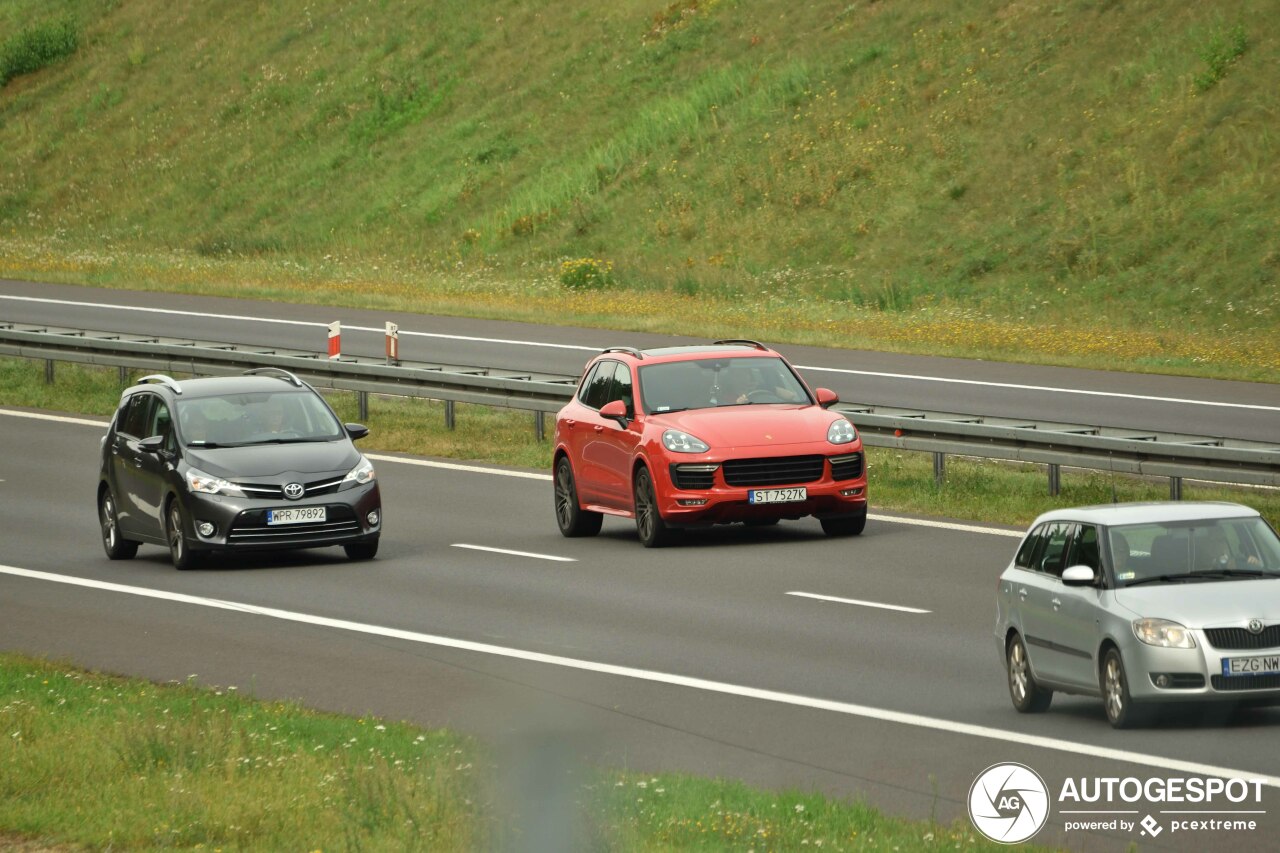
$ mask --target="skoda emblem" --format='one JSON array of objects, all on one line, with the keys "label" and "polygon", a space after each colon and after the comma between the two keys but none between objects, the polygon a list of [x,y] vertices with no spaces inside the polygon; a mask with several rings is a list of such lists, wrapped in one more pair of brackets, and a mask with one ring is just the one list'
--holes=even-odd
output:
[{"label": "skoda emblem", "polygon": [[304,486],[300,483],[294,482],[286,485],[283,490],[285,497],[292,500],[300,499],[304,494]]},{"label": "skoda emblem", "polygon": [[1257,635],[1262,633],[1264,627],[1261,619],[1254,618],[1249,621],[1247,627],[1250,633]]}]

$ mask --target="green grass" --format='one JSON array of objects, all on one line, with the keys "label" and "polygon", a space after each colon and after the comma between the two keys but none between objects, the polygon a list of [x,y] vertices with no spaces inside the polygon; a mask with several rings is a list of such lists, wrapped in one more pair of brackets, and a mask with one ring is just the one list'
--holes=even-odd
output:
[{"label": "green grass", "polygon": [[[520,825],[495,796],[506,769],[484,744],[441,730],[424,730],[406,723],[322,714],[291,703],[257,701],[235,686],[205,687],[193,676],[185,683],[158,684],[86,671],[67,664],[0,653],[0,846],[42,850],[68,844],[83,849],[467,851],[519,847]],[[571,794],[579,814],[573,849],[629,851],[755,849],[800,849],[914,851],[998,849],[961,822],[950,825],[893,819],[859,803],[830,799],[811,792],[752,790],[739,783],[673,774],[648,775],[591,767]]]},{"label": "green grass", "polygon": [[[153,15],[145,5],[66,0],[12,0],[0,9],[0,33],[75,20],[81,38],[74,54],[0,88],[0,274],[16,277],[679,332],[1275,381],[1280,372],[1280,233],[1273,227],[1280,160],[1272,118],[1280,107],[1274,55],[1280,32],[1277,1],[1176,4],[1067,0],[1050,10],[977,0],[799,6],[780,0],[529,4],[445,2],[190,4],[170,15]],[[612,264],[610,288],[587,294],[560,286],[559,263],[576,257]]]},{"label": "green grass", "polygon": [[[867,447],[868,486],[873,512],[892,511],[1020,526],[1051,508],[1123,501],[1168,499],[1168,480],[1067,469],[1062,474],[1060,495],[1049,496],[1044,466],[948,457],[945,482],[940,488],[934,481],[932,454]],[[367,422],[372,433],[359,444],[364,449],[478,461],[550,471],[552,444],[535,440],[532,413],[462,404],[455,407],[455,430],[446,429],[443,402],[401,398],[371,397]],[[43,362],[24,359],[0,359],[0,404],[100,415],[113,413],[121,389],[116,369],[58,364],[55,384],[45,384]],[[1280,494],[1279,490],[1190,482],[1184,482],[1184,500],[1231,500],[1257,508],[1272,525],[1280,528]],[[356,395],[339,392],[328,396],[343,421],[358,420]],[[553,418],[547,418],[547,433],[553,432]]]}]

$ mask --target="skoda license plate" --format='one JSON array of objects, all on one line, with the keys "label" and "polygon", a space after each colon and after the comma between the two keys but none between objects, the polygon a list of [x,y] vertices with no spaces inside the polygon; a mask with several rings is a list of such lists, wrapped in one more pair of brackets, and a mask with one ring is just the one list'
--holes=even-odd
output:
[{"label": "skoda license plate", "polygon": [[1280,655],[1267,655],[1265,656],[1225,658],[1221,659],[1223,677],[1229,677],[1280,674]]},{"label": "skoda license plate", "polygon": [[748,504],[766,504],[800,502],[807,500],[807,488],[801,488],[765,489],[749,490],[748,495]]},{"label": "skoda license plate", "polygon": [[267,510],[267,525],[272,526],[278,525],[322,522],[326,521],[326,509],[323,505],[316,507],[302,507]]}]

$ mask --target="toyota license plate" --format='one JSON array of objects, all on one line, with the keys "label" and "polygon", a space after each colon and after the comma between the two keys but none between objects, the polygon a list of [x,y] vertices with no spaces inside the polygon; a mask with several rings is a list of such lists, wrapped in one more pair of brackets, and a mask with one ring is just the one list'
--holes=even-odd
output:
[{"label": "toyota license plate", "polygon": [[800,502],[807,500],[807,488],[764,489],[750,490],[748,494],[748,504],[766,504]]},{"label": "toyota license plate", "polygon": [[1265,656],[1225,658],[1221,659],[1223,677],[1253,676],[1257,675],[1280,674],[1280,655],[1267,655]]},{"label": "toyota license plate", "polygon": [[293,524],[326,522],[326,506],[317,507],[302,507],[267,510],[267,522],[269,526]]}]

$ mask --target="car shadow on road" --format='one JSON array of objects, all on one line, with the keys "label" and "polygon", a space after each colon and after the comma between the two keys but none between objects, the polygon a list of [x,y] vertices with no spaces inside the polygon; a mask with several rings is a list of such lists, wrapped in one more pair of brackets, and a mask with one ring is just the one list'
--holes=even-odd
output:
[{"label": "car shadow on road", "polygon": [[[1148,719],[1133,731],[1176,731],[1189,729],[1222,728],[1240,729],[1245,728],[1272,728],[1280,723],[1280,706],[1251,705],[1244,702],[1207,702],[1203,703],[1164,704],[1153,706]],[[1105,712],[1100,702],[1086,699],[1060,701],[1057,696],[1047,714],[1087,721],[1096,721],[1103,726],[1107,725]]]}]

